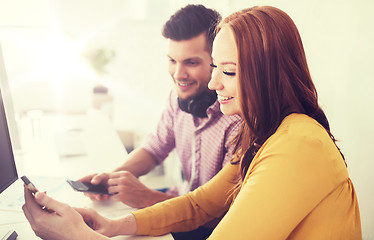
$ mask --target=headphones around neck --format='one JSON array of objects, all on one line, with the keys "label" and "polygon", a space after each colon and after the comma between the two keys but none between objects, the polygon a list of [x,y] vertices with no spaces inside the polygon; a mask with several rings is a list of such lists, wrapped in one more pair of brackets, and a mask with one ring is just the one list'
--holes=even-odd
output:
[{"label": "headphones around neck", "polygon": [[185,112],[189,113],[196,117],[202,118],[206,118],[207,116],[206,110],[216,101],[217,97],[217,95],[215,91],[204,91],[203,93],[191,99],[186,100],[182,100],[178,97],[178,104],[181,110]]}]

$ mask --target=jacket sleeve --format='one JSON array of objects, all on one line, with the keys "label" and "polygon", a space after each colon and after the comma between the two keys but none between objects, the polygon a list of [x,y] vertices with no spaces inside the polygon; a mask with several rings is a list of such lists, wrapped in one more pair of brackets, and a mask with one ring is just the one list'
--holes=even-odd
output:
[{"label": "jacket sleeve", "polygon": [[195,229],[203,224],[221,216],[227,212],[232,200],[232,193],[233,189],[236,185],[238,174],[239,165],[235,165],[227,164],[218,174],[207,183],[188,194],[162,202],[150,207],[133,212],[137,222],[137,235],[162,235],[171,232],[189,231]]},{"label": "jacket sleeve", "polygon": [[[240,240],[249,239],[286,239],[296,227],[339,183],[334,179],[347,180],[344,164],[332,143],[331,139],[327,139],[330,143],[307,137],[299,138],[290,138],[279,138],[265,144],[253,160],[241,189],[230,209],[215,229],[209,239],[215,240],[232,239]],[[334,158],[339,160],[340,167],[336,167]]]}]

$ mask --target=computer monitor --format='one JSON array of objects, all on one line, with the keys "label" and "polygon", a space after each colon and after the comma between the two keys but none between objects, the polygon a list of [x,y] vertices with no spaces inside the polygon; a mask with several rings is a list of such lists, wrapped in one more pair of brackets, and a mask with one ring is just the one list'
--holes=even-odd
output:
[{"label": "computer monitor", "polygon": [[21,143],[20,139],[17,125],[15,117],[15,113],[12,98],[7,76],[5,68],[5,66],[2,49],[1,46],[1,42],[0,44],[0,86],[2,90],[3,99],[3,103],[5,110],[6,115],[10,134],[10,136],[12,143],[13,150],[21,150]]},{"label": "computer monitor", "polygon": [[0,154],[0,193],[2,192],[14,182],[18,179],[17,171],[16,169],[13,152],[8,127],[7,120],[5,112],[3,98],[1,88],[0,90]]},{"label": "computer monitor", "polygon": [[[7,121],[7,117],[6,117],[4,105],[2,93],[2,89],[0,87],[0,194],[6,189],[14,182],[18,179],[18,176],[14,159],[13,151]],[[14,239],[18,234],[14,231],[9,231],[5,236],[1,236],[3,234],[0,234],[1,239]]]}]

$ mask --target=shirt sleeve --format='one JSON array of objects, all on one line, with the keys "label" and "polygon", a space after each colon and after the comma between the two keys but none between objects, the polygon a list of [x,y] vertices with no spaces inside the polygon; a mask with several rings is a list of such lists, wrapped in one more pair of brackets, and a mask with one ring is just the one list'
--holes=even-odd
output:
[{"label": "shirt sleeve", "polygon": [[188,194],[162,202],[150,207],[133,212],[137,222],[137,235],[162,235],[171,232],[190,231],[214,219],[222,216],[228,209],[232,200],[233,190],[237,181],[239,165],[233,165],[229,164],[224,168],[213,178],[207,183]]},{"label": "shirt sleeve", "polygon": [[326,134],[323,138],[306,136],[294,137],[283,136],[274,138],[270,141],[265,143],[253,160],[241,189],[230,209],[213,232],[209,239],[219,240],[228,239],[259,239],[286,239],[296,227],[338,184],[338,180],[344,181],[348,178],[343,161],[330,138]]},{"label": "shirt sleeve", "polygon": [[173,106],[173,101],[175,101],[175,94],[171,91],[166,109],[162,112],[161,118],[158,124],[155,132],[148,135],[146,139],[143,143],[141,147],[154,156],[158,164],[165,160],[169,154],[175,147],[175,138],[173,120],[175,113],[175,106]]}]

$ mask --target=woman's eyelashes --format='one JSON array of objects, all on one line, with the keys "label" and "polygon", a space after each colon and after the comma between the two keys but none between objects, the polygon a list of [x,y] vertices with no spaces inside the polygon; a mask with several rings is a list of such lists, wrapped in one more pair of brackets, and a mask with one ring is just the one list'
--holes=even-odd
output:
[{"label": "woman's eyelashes", "polygon": [[[236,72],[234,71],[223,71],[224,74],[230,76],[235,76],[236,74]],[[218,68],[216,67],[218,66],[213,63],[211,63],[210,66],[214,68]]]},{"label": "woman's eyelashes", "polygon": [[234,76],[237,74],[234,72],[223,71],[224,74],[230,76]]}]

